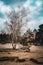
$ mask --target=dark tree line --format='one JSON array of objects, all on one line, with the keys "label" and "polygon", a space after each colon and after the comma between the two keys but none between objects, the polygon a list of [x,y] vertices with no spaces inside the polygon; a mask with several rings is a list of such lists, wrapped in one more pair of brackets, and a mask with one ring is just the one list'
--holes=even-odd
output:
[{"label": "dark tree line", "polygon": [[39,24],[39,28],[37,33],[36,34],[36,38],[35,38],[37,46],[38,45],[43,45],[43,24],[41,24],[40,26]]},{"label": "dark tree line", "polygon": [[[35,40],[32,39],[32,40],[30,40],[30,42],[33,42],[34,44],[36,44],[36,45],[43,45],[43,24],[39,25],[39,29],[38,29],[38,32],[36,32]],[[5,34],[5,33],[4,34],[0,34],[0,43],[11,43],[12,42],[12,34]],[[22,44],[23,43],[24,45],[27,44],[29,41],[27,41],[29,37],[25,37],[23,36],[23,37],[18,37],[17,41],[18,40],[18,42],[20,42]],[[15,39],[14,39],[14,42],[15,42]],[[32,35],[31,35],[32,36]],[[34,42],[35,42],[35,43]]]},{"label": "dark tree line", "polygon": [[[39,24],[39,27],[38,31],[34,30],[36,32],[34,36],[34,34],[32,34],[32,33],[29,29],[28,32],[29,36],[27,37],[23,37],[20,42],[21,43],[25,45],[27,45],[27,43],[31,44],[32,43],[35,45],[43,45],[43,24],[41,24],[40,26]],[[30,37],[34,37],[35,36],[35,38],[32,38]],[[29,39],[29,40],[28,41],[28,39]]]},{"label": "dark tree line", "polygon": [[0,34],[0,43],[4,43],[2,44],[7,43],[11,42],[11,35],[7,34]]}]

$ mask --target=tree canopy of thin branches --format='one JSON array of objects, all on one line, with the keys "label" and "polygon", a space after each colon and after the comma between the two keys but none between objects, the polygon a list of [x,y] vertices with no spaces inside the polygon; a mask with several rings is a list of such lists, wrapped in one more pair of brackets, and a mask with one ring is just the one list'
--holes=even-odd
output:
[{"label": "tree canopy of thin branches", "polygon": [[[28,22],[26,18],[27,14],[26,10],[25,9],[24,7],[23,9],[18,12],[17,13],[14,9],[8,16],[9,20],[10,18],[10,22],[9,24],[6,20],[5,24],[7,25],[7,29],[9,32],[9,34],[11,31],[12,34],[12,43],[17,42],[17,41],[21,35],[22,34],[22,30],[21,30],[23,26],[25,26],[27,22]],[[10,31],[9,31],[9,30],[10,30]]]}]

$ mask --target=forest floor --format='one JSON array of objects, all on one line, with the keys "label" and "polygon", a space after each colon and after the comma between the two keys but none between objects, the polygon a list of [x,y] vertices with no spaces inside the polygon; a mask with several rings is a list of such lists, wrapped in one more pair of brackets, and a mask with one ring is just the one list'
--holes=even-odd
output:
[{"label": "forest floor", "polygon": [[0,65],[43,65],[43,46],[38,46],[32,45],[30,48],[30,52],[26,52],[19,50],[13,50],[12,46],[9,42],[9,45],[8,43],[6,44],[0,44]]}]

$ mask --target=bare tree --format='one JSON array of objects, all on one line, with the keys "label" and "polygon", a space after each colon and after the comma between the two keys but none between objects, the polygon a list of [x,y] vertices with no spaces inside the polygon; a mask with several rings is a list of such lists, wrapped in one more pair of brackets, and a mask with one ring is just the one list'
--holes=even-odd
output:
[{"label": "bare tree", "polygon": [[17,41],[21,35],[22,32],[21,29],[27,22],[27,19],[25,18],[27,15],[27,13],[24,7],[21,11],[17,12],[15,12],[15,10],[10,13],[11,14],[7,16],[10,18],[10,23],[6,22],[5,24],[9,27],[10,31],[12,34],[12,45],[14,42],[18,42]]}]

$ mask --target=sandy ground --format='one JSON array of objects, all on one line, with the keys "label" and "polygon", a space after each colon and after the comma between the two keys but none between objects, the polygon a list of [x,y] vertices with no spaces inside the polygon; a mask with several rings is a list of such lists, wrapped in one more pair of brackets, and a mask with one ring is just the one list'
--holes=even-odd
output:
[{"label": "sandy ground", "polygon": [[5,45],[1,44],[0,45],[0,57],[19,57],[19,59],[26,59],[26,61],[24,62],[15,62],[14,60],[12,61],[0,61],[0,65],[43,65],[43,64],[39,63],[39,64],[35,62],[30,61],[31,58],[35,59],[41,62],[43,62],[43,46],[36,46],[32,45],[30,48],[30,52],[24,52],[20,50],[14,50],[12,49],[12,45],[10,44],[3,44]]}]

